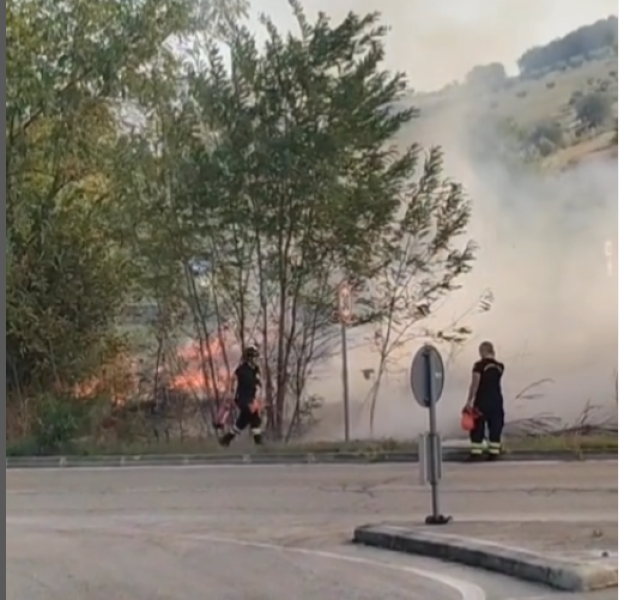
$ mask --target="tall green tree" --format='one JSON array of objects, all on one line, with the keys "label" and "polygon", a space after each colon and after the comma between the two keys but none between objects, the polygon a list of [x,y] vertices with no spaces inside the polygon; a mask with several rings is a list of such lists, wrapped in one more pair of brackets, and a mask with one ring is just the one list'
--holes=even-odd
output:
[{"label": "tall green tree", "polygon": [[58,387],[67,389],[88,377],[117,349],[114,320],[132,288],[132,264],[123,246],[124,207],[130,199],[120,183],[119,140],[120,114],[140,98],[147,66],[173,59],[165,43],[189,28],[191,20],[184,0],[115,1],[85,0],[58,3],[50,0],[7,0],[6,124],[7,234],[7,369],[12,386]]},{"label": "tall green tree", "polygon": [[[337,283],[346,278],[366,298],[367,287],[402,254],[407,235],[414,241],[410,269],[425,282],[430,257],[440,283],[432,297],[453,289],[455,279],[467,271],[473,255],[456,250],[452,241],[463,233],[470,212],[458,186],[448,186],[441,176],[441,156],[422,166],[419,162],[420,148],[415,144],[401,149],[395,141],[402,128],[416,116],[416,110],[397,105],[406,89],[405,77],[383,69],[385,30],[375,13],[361,16],[352,13],[335,25],[322,13],[315,22],[308,22],[298,2],[291,4],[299,25],[297,34],[282,34],[269,19],[264,19],[268,40],[261,46],[246,28],[238,28],[231,40],[231,66],[216,47],[207,48],[208,64],[196,64],[189,74],[189,96],[197,117],[200,142],[188,156],[180,193],[199,240],[203,240],[203,258],[212,265],[212,282],[227,319],[235,321],[242,344],[256,337],[262,347],[271,427],[278,438],[287,434],[303,401],[315,367],[335,351]],[[363,305],[361,315],[363,321],[382,318],[382,314]]]}]

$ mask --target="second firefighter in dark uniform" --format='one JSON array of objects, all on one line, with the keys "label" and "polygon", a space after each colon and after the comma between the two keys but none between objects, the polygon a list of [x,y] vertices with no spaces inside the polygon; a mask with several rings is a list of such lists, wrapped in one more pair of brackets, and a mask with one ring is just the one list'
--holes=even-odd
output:
[{"label": "second firefighter in dark uniform", "polygon": [[234,402],[238,411],[238,418],[230,431],[220,438],[221,445],[229,446],[234,439],[248,427],[251,431],[254,443],[258,445],[262,443],[262,417],[257,397],[261,387],[260,369],[257,363],[259,355],[258,350],[254,347],[247,347],[243,354],[243,359],[233,374]]},{"label": "second firefighter in dark uniform", "polygon": [[503,394],[502,389],[502,379],[505,369],[504,364],[497,360],[492,342],[483,342],[479,347],[480,360],[473,365],[472,378],[466,409],[472,411],[474,415],[474,426],[470,433],[471,450],[470,451],[471,457],[476,459],[486,456],[490,459],[495,459],[500,456],[502,448],[502,437],[505,419]]}]

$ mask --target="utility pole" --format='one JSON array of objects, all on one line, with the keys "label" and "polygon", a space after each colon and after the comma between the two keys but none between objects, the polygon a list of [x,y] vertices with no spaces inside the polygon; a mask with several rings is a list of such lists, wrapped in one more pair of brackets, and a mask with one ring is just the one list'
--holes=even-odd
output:
[{"label": "utility pole", "polygon": [[347,329],[352,317],[353,307],[353,301],[352,290],[349,284],[345,281],[340,284],[338,288],[338,314],[340,322],[341,332],[342,377],[343,397],[344,431],[344,441],[349,442],[351,438],[350,411],[349,373],[348,352],[348,340]]}]

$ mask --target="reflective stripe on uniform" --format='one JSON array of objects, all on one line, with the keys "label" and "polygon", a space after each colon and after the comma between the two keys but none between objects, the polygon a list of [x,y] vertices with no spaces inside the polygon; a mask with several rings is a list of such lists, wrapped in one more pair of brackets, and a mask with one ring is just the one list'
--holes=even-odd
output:
[{"label": "reflective stripe on uniform", "polygon": [[259,435],[262,433],[262,429],[260,428],[252,428],[251,431],[252,435]]},{"label": "reflective stripe on uniform", "polygon": [[488,453],[494,455],[496,455],[501,454],[502,448],[502,444],[498,443],[494,443],[490,442],[488,445]]},{"label": "reflective stripe on uniform", "polygon": [[484,452],[484,445],[480,443],[476,444],[472,443],[470,447],[470,453],[473,455],[482,455]]}]

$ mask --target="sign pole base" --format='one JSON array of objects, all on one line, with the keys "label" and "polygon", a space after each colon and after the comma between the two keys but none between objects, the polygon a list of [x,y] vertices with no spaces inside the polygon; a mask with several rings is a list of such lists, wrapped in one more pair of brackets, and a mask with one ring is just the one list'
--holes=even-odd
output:
[{"label": "sign pole base", "polygon": [[453,518],[452,516],[438,515],[429,515],[425,520],[425,525],[436,526],[446,525],[452,522]]}]

